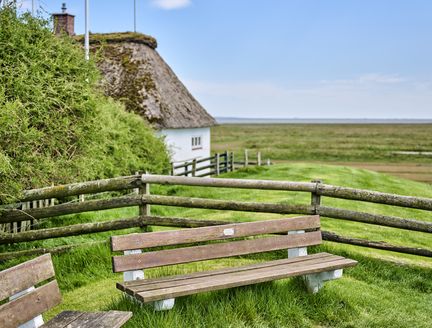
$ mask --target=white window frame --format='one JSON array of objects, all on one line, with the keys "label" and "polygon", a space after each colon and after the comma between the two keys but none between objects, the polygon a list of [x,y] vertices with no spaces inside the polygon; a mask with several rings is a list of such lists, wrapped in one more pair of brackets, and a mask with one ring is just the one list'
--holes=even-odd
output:
[{"label": "white window frame", "polygon": [[197,136],[198,135],[191,137],[191,146],[192,150],[198,150],[203,148],[202,142],[202,138],[203,139],[201,135]]}]

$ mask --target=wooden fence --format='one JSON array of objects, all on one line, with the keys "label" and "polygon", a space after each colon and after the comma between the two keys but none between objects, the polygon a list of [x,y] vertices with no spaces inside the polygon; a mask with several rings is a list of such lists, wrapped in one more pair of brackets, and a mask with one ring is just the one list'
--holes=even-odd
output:
[{"label": "wooden fence", "polygon": [[[62,215],[134,206],[139,206],[139,217],[125,218],[101,222],[78,224],[53,228],[0,234],[0,244],[9,244],[124,229],[134,227],[145,227],[149,225],[179,227],[197,227],[230,223],[228,222],[171,217],[151,216],[150,205],[157,205],[221,210],[286,214],[319,214],[325,217],[352,221],[426,233],[432,233],[432,223],[413,219],[354,211],[320,205],[322,197],[327,197],[382,204],[401,207],[432,211],[432,199],[391,194],[324,184],[318,180],[307,183],[284,181],[183,177],[145,174],[43,188],[25,191],[21,203],[97,193],[138,189],[138,194],[133,193],[127,196],[88,200],[54,205],[49,207],[19,209],[23,203],[4,205],[0,214],[0,224],[12,224],[30,220],[35,221]],[[224,188],[231,188],[304,192],[311,194],[311,202],[307,204],[268,203],[158,195],[149,193],[151,184],[166,185],[179,185]],[[330,241],[423,256],[432,257],[432,249],[427,249],[393,245],[383,242],[344,237],[328,231],[322,231],[323,239]],[[0,261],[18,256],[63,251],[77,245],[69,245],[48,249],[35,249],[0,254]]]},{"label": "wooden fence", "polygon": [[178,176],[205,177],[215,175],[217,176],[222,173],[231,172],[242,167],[253,166],[270,165],[271,163],[268,158],[264,164],[262,161],[261,156],[261,152],[256,152],[256,157],[251,159],[248,150],[245,150],[242,160],[235,160],[235,156],[234,152],[215,153],[214,155],[206,158],[195,159],[190,161],[186,161],[181,163],[171,163],[171,176]]}]

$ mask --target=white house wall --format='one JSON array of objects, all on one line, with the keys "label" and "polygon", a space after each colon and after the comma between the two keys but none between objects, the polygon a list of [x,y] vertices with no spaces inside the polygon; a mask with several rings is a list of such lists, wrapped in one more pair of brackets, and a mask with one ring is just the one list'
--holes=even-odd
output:
[{"label": "white house wall", "polygon": [[[211,136],[209,127],[204,128],[182,129],[164,129],[159,131],[158,133],[165,136],[165,141],[171,154],[171,160],[174,162],[182,162],[194,159],[209,157],[210,155],[210,140]],[[193,149],[192,144],[192,137],[201,137],[201,146],[197,149]]]}]

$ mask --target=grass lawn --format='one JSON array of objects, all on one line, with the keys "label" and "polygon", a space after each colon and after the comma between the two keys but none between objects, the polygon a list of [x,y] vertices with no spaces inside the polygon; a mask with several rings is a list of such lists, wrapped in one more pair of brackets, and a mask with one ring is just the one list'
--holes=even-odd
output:
[{"label": "grass lawn", "polygon": [[[151,307],[136,305],[115,289],[115,282],[121,280],[122,276],[111,272],[111,253],[107,244],[77,249],[71,252],[54,256],[57,277],[64,296],[63,304],[48,313],[48,318],[65,309],[88,310],[120,309],[133,311],[134,317],[125,327],[390,327],[431,327],[430,309],[432,305],[432,259],[325,242],[322,246],[310,248],[310,252],[326,251],[359,260],[359,265],[345,271],[343,278],[326,284],[317,296],[306,293],[301,278],[286,279],[280,281],[178,298],[173,310],[166,312],[154,312]],[[303,164],[292,164],[248,169],[228,174],[229,177],[303,181],[320,178],[327,183],[423,197],[432,197],[432,186],[369,171],[337,166]],[[304,193],[227,189],[214,189],[202,187],[164,187],[152,186],[152,192],[163,194],[237,200],[288,203],[308,203],[311,195]],[[431,236],[425,233],[407,231],[332,219],[322,218],[323,229],[336,232],[343,235],[385,241],[395,244],[431,248]],[[146,270],[146,278],[250,263],[286,257],[286,250],[262,254]],[[151,213],[161,215],[235,221],[263,220],[282,216],[277,215],[153,206]],[[432,213],[375,204],[323,198],[323,204],[364,211],[432,221]],[[46,222],[46,226],[105,220],[136,215],[136,207],[83,214],[54,219]],[[22,244],[8,248],[18,249],[32,246],[49,247],[55,245],[97,240],[106,240],[108,236],[138,230],[131,230],[97,234]],[[20,259],[1,264],[2,268],[24,260]]]}]

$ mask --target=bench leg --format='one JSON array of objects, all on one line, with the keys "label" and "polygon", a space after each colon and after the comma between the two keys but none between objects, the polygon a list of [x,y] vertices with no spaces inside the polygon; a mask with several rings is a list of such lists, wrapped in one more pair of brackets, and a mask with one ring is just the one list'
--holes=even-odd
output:
[{"label": "bench leg", "polygon": [[304,276],[304,280],[306,284],[307,288],[309,292],[314,294],[318,292],[323,286],[325,281],[333,280],[336,279],[341,278],[343,273],[343,269],[337,269],[339,270],[335,270],[324,272],[313,274],[309,274]]},{"label": "bench leg", "polygon": [[[38,315],[38,316],[19,326],[17,327],[20,328],[37,328],[43,325],[44,323],[42,315]],[[24,295],[29,293],[35,289],[35,287],[33,286],[29,288],[11,296],[9,299],[11,301],[20,297]]]},{"label": "bench leg", "polygon": [[160,311],[169,310],[173,308],[174,307],[175,299],[176,298],[170,298],[172,299],[167,299],[153,302],[155,311]]}]

